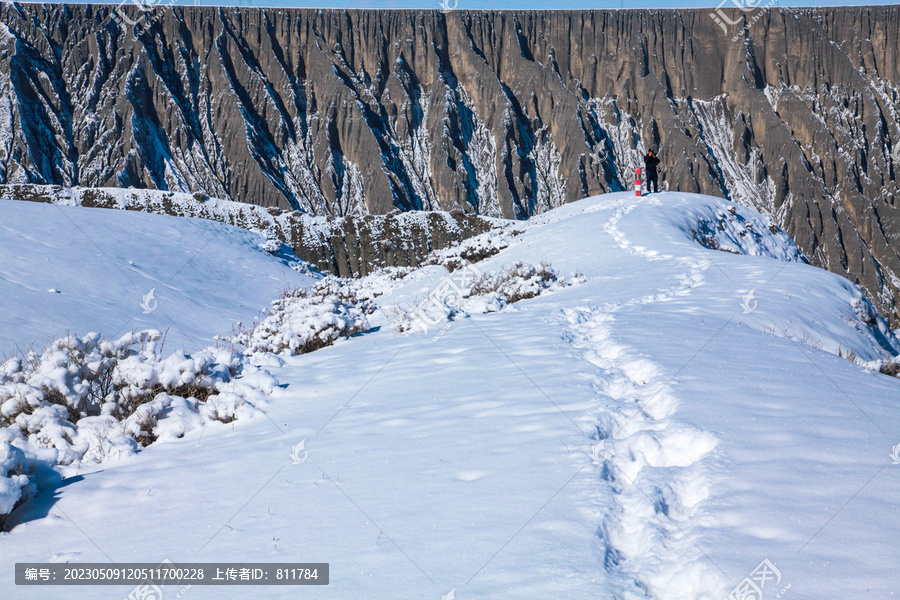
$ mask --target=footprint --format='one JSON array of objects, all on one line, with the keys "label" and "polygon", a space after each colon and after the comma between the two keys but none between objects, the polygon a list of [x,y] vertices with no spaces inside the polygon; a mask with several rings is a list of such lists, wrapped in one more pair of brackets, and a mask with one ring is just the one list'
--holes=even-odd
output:
[{"label": "footprint", "polygon": [[687,295],[704,282],[703,272],[712,265],[708,260],[671,256],[632,243],[618,225],[638,204],[621,202],[603,228],[620,248],[651,261],[672,261],[676,271],[663,287],[621,303],[562,311],[565,340],[583,352],[584,360],[595,368],[592,387],[598,394],[598,407],[587,457],[606,490],[601,500],[608,510],[597,532],[604,566],[621,584],[620,595],[628,597],[640,589],[649,597],[686,598],[704,597],[723,586],[722,575],[710,569],[687,534],[710,494],[711,480],[704,458],[719,445],[716,436],[674,420],[679,401],[659,365],[615,341],[611,332],[616,313],[628,307],[668,301]]}]

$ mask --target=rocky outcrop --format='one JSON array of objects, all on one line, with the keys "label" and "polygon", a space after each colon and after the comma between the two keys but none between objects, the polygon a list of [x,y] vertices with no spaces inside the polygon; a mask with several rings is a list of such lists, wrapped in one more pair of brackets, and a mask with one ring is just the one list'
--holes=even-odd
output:
[{"label": "rocky outcrop", "polygon": [[722,196],[769,213],[815,263],[862,284],[879,309],[897,325],[900,294],[900,6],[808,9],[573,11],[368,11],[176,7],[125,11],[132,26],[106,6],[2,4],[0,16],[0,182],[148,188],[189,192],[319,215],[384,214],[392,210],[439,209],[521,219],[590,194],[628,188],[640,152],[651,145],[661,150],[663,187]]},{"label": "rocky outcrop", "polygon": [[503,221],[457,211],[394,211],[387,215],[350,215],[343,217],[315,217],[299,212],[211,198],[201,193],[190,194],[152,190],[139,190],[100,188],[65,188],[50,185],[14,184],[0,186],[0,200],[25,201],[87,207],[139,211],[165,215],[208,219],[270,235],[291,247],[294,254],[319,270],[345,277],[364,276],[381,267],[419,267],[432,251],[446,248],[499,226]]}]

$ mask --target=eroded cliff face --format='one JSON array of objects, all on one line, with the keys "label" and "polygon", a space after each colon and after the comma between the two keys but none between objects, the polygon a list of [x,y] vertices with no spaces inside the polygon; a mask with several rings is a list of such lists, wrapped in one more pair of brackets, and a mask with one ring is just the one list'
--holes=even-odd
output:
[{"label": "eroded cliff face", "polygon": [[595,193],[629,188],[640,152],[651,146],[661,150],[663,187],[723,196],[773,215],[814,263],[860,282],[881,311],[898,323],[900,224],[900,7],[731,11],[728,20],[753,20],[749,28],[720,27],[707,11],[369,11],[158,7],[135,28],[114,21],[111,7],[2,4],[0,18],[0,183],[133,187],[189,192],[323,215],[353,215],[415,209],[461,210],[520,219]]}]

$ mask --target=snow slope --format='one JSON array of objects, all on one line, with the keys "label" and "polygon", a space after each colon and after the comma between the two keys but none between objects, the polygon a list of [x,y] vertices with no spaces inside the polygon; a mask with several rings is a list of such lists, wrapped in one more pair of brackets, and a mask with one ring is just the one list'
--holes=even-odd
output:
[{"label": "snow slope", "polygon": [[[97,471],[70,471],[64,485],[13,512],[14,529],[0,538],[0,555],[7,566],[16,561],[323,561],[331,564],[331,585],[310,589],[197,587],[165,590],[165,598],[609,598],[722,599],[768,559],[778,579],[766,581],[763,598],[893,598],[898,591],[900,465],[892,465],[891,449],[900,439],[900,382],[838,356],[852,353],[871,367],[897,353],[897,340],[871,312],[856,286],[805,264],[791,241],[755,212],[704,196],[669,193],[638,199],[624,192],[574,202],[522,224],[505,249],[475,266],[484,273],[518,261],[548,261],[562,274],[579,271],[586,280],[489,313],[464,315],[419,334],[400,336],[391,328],[392,309],[417,303],[445,284],[443,267],[426,267],[377,300],[384,309],[369,319],[378,329],[301,357],[269,359],[266,366],[281,383],[265,407],[269,419],[253,419],[159,444]],[[15,588],[11,567],[0,570],[1,595],[23,598],[124,598],[127,587]],[[304,440],[303,461],[291,449]]]},{"label": "snow slope", "polygon": [[[210,343],[215,335],[229,334],[235,322],[252,320],[286,285],[305,285],[311,279],[289,268],[286,262],[257,248],[265,241],[259,234],[206,220],[23,202],[0,201],[0,296],[4,299],[0,316],[0,356],[33,344],[40,346],[68,331],[79,334],[97,330],[112,338],[129,330],[152,328],[167,332],[167,347],[194,349]],[[153,289],[153,296],[143,300]]]}]

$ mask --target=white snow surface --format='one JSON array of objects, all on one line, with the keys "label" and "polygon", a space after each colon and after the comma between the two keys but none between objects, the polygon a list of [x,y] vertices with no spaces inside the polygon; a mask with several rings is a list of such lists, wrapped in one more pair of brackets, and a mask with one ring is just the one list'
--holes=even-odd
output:
[{"label": "white snow surface", "polygon": [[132,330],[157,329],[166,332],[166,348],[194,350],[211,343],[216,335],[229,335],[235,323],[252,321],[285,287],[307,285],[312,279],[291,269],[285,262],[260,249],[267,239],[258,233],[207,220],[132,212],[0,200],[0,295],[3,309],[0,313],[0,357],[34,344],[38,349],[69,332],[82,335],[95,330],[113,338]]},{"label": "white snow surface", "polygon": [[[15,587],[13,562],[329,562],[329,587],[166,587],[164,598],[519,598],[724,599],[766,560],[777,569],[777,580],[766,580],[762,598],[896,598],[900,584],[899,466],[890,455],[900,439],[900,381],[872,370],[897,353],[898,342],[853,284],[806,264],[792,242],[757,213],[714,198],[673,192],[641,198],[622,192],[574,202],[523,223],[500,252],[475,265],[480,272],[498,272],[518,261],[548,264],[577,281],[491,312],[462,312],[421,334],[399,335],[391,325],[392,308],[415,305],[446,286],[447,270],[432,264],[401,280],[371,279],[387,293],[374,300],[381,308],[368,317],[373,329],[306,355],[255,357],[278,381],[263,409],[267,415],[185,435],[97,467],[63,467],[63,486],[39,493],[10,515],[11,532],[0,535],[0,596],[20,598],[126,598],[130,587]],[[0,337],[22,343],[53,326],[104,331],[130,316],[145,289],[156,285],[161,302],[205,290],[203,301],[182,302],[172,320],[200,322],[205,332],[238,315],[231,302],[261,308],[273,298],[279,268],[259,259],[258,238],[215,234],[209,260],[171,287],[162,285],[175,252],[197,247],[222,226],[109,211],[69,213],[83,229],[107,234],[97,244],[121,263],[135,260],[135,289],[95,252],[63,245],[63,220],[39,235],[59,207],[2,203],[3,293],[30,280],[29,295],[4,310]],[[66,297],[78,276],[87,283],[116,281],[116,293],[82,296],[66,310],[49,303]],[[32,298],[45,309],[41,317],[17,318]],[[13,241],[34,250],[10,252]]]}]

